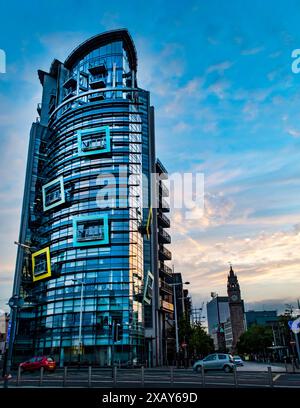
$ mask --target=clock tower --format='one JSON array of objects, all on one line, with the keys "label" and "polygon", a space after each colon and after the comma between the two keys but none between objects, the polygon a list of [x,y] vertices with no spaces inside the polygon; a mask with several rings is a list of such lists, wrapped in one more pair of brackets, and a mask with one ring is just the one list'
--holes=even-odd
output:
[{"label": "clock tower", "polygon": [[230,264],[230,269],[228,277],[227,288],[230,317],[232,332],[232,351],[235,352],[236,350],[236,345],[241,334],[245,331],[244,312],[244,303],[241,297],[241,293],[239,283],[236,275],[233,270]]}]

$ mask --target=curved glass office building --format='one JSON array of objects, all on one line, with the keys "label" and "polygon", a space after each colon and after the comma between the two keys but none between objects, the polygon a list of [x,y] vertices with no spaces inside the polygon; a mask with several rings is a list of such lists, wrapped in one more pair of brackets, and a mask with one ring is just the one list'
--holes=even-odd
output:
[{"label": "curved glass office building", "polygon": [[[156,346],[157,326],[155,311],[160,303],[159,275],[157,259],[158,243],[153,224],[153,216],[150,204],[151,184],[142,181],[155,171],[153,115],[148,92],[137,87],[137,59],[135,47],[127,30],[115,30],[91,38],[80,45],[68,56],[64,63],[54,60],[48,72],[38,71],[43,90],[42,102],[38,106],[39,117],[32,127],[30,140],[14,290],[14,296],[21,296],[24,301],[21,307],[13,311],[17,323],[14,329],[14,361],[33,355],[53,355],[60,365],[79,361],[97,364],[101,366],[111,365],[113,361],[123,363],[148,360],[159,364],[160,354]],[[153,330],[146,334],[147,327]]]}]

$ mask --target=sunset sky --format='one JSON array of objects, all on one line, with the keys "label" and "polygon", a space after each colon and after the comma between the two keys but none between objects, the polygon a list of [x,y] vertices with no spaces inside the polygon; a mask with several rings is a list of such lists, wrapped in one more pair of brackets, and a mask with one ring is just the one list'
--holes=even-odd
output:
[{"label": "sunset sky", "polygon": [[229,260],[238,275],[246,308],[277,308],[281,312],[287,302],[295,303],[300,295],[300,76],[291,72],[292,50],[300,48],[299,1],[254,0],[226,1],[135,1],[117,0],[113,2],[93,1],[78,2],[61,0],[16,2],[1,1],[0,47],[7,55],[7,74],[0,74],[0,132],[2,153],[0,163],[0,308],[4,308],[11,293],[16,251],[14,244],[18,234],[30,126],[37,116],[36,106],[41,100],[41,89],[36,69],[48,70],[53,58],[64,60],[73,48],[89,37],[110,29],[127,27],[134,39],[138,54],[138,84],[151,92],[152,103],[156,110],[156,126],[157,154],[170,172],[203,172],[205,179],[205,216],[188,221],[180,210],[171,212],[172,249],[175,269],[191,282],[190,288],[195,308],[208,300],[212,291],[225,295]]}]

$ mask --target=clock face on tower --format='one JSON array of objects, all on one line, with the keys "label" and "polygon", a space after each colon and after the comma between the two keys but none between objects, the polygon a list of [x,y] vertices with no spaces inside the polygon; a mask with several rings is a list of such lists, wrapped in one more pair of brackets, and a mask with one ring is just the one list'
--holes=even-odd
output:
[{"label": "clock face on tower", "polygon": [[238,296],[236,294],[232,294],[234,295],[231,295],[230,299],[232,300],[230,301],[236,302],[238,300]]}]

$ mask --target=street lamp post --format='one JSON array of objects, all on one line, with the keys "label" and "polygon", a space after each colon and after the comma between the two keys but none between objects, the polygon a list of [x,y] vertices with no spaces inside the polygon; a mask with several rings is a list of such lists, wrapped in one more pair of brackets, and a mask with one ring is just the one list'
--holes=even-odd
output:
[{"label": "street lamp post", "polygon": [[174,312],[175,330],[176,348],[176,355],[178,355],[179,351],[179,341],[178,326],[177,307],[176,291],[175,288],[176,286],[185,284],[187,285],[191,283],[189,282],[185,282],[183,283],[180,282],[176,283],[172,283],[168,285],[173,286],[173,290],[174,306]]},{"label": "street lamp post", "polygon": [[17,325],[17,318],[18,312],[22,305],[23,300],[20,296],[20,292],[22,276],[22,271],[23,253],[24,249],[30,253],[37,248],[15,241],[14,240],[14,244],[21,248],[22,252],[18,252],[16,270],[13,287],[13,295],[10,299],[8,303],[11,309],[9,327],[9,335],[7,341],[4,359],[3,371],[4,383],[4,387],[7,387],[7,380],[9,376],[10,371],[12,362],[12,357]]},{"label": "street lamp post", "polygon": [[81,360],[82,342],[82,325],[83,307],[83,291],[85,282],[81,280],[77,279],[73,279],[73,282],[77,282],[82,285],[81,286],[80,305],[80,311],[79,326],[78,345],[78,363],[80,367]]}]

